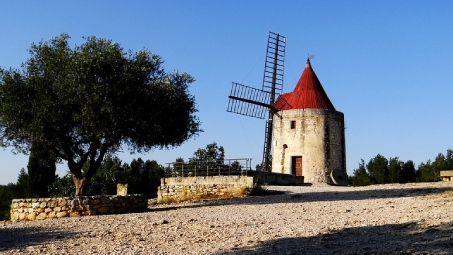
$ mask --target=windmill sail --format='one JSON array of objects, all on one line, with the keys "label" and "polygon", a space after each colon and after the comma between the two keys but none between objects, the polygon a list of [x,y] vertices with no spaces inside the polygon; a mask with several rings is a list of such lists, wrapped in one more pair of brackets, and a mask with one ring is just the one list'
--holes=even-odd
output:
[{"label": "windmill sail", "polygon": [[273,93],[277,96],[282,93],[283,88],[284,66],[285,53],[286,43],[286,37],[279,34],[269,31],[269,32],[264,72],[262,90],[267,91]]},{"label": "windmill sail", "polygon": [[254,88],[237,83],[233,82],[231,92],[229,97],[229,101],[227,111],[239,114],[257,118],[264,119],[267,112],[269,108],[274,108],[269,104],[271,95],[270,92],[265,91]]},{"label": "windmill sail", "polygon": [[265,136],[262,165],[266,171],[270,171],[270,159],[273,121],[274,113],[278,111],[274,106],[275,100],[281,93],[283,89],[284,60],[285,56],[286,38],[280,34],[269,31],[263,80],[262,90],[257,89],[233,82],[228,105],[227,111],[256,118],[264,119],[268,111],[268,120],[266,121]]}]

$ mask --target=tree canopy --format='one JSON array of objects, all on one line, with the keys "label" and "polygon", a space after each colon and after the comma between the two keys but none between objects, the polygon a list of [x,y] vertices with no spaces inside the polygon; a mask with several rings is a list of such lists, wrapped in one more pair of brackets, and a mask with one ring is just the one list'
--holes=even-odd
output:
[{"label": "tree canopy", "polygon": [[398,157],[391,158],[388,160],[380,154],[370,160],[368,164],[365,165],[365,161],[362,159],[358,169],[354,169],[353,175],[349,177],[350,184],[354,186],[361,186],[375,184],[397,183],[420,182],[433,182],[441,180],[440,171],[453,169],[453,150],[448,149],[446,155],[439,153],[433,162],[430,160],[420,164],[417,169],[413,161],[409,160],[405,162],[401,161]]},{"label": "tree canopy", "polygon": [[[13,146],[18,152],[29,153],[33,142],[48,149],[53,159],[66,161],[76,187],[76,196],[83,194],[83,189],[99,168],[105,156],[116,152],[124,146],[131,151],[145,152],[155,148],[167,148],[177,146],[201,132],[199,119],[194,115],[197,111],[194,97],[188,92],[188,85],[195,81],[189,74],[174,72],[167,73],[162,66],[162,59],[146,49],[136,52],[126,51],[118,44],[106,39],[87,37],[82,45],[71,48],[69,44],[70,37],[65,33],[50,40],[32,44],[29,50],[30,58],[23,64],[21,69],[0,69],[0,140],[2,146]],[[90,165],[88,169],[82,170],[86,163]]]}]

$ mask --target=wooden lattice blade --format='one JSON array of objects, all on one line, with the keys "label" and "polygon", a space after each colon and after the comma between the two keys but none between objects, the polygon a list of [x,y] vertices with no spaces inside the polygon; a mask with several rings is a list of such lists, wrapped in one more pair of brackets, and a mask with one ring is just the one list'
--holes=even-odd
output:
[{"label": "wooden lattice blade", "polygon": [[270,108],[273,109],[273,106],[269,105],[270,97],[270,93],[266,91],[261,90],[233,82],[231,92],[229,97],[229,101],[227,111],[239,114],[257,118],[264,119],[266,114]]}]

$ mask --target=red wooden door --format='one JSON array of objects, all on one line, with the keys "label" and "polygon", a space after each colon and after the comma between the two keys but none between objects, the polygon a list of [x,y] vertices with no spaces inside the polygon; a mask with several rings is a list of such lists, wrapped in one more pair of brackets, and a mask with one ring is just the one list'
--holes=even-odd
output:
[{"label": "red wooden door", "polygon": [[300,156],[295,156],[297,157],[292,157],[292,174],[298,176],[302,176],[302,157]]}]

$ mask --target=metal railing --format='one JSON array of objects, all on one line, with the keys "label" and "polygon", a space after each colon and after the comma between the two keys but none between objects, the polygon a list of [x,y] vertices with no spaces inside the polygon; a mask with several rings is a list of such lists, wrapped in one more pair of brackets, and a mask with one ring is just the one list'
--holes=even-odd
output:
[{"label": "metal railing", "polygon": [[165,163],[168,165],[165,169],[166,177],[179,177],[202,176],[219,176],[242,175],[247,175],[247,171],[252,171],[251,162],[251,158],[239,158],[237,159],[211,160],[198,161],[178,162]]}]

